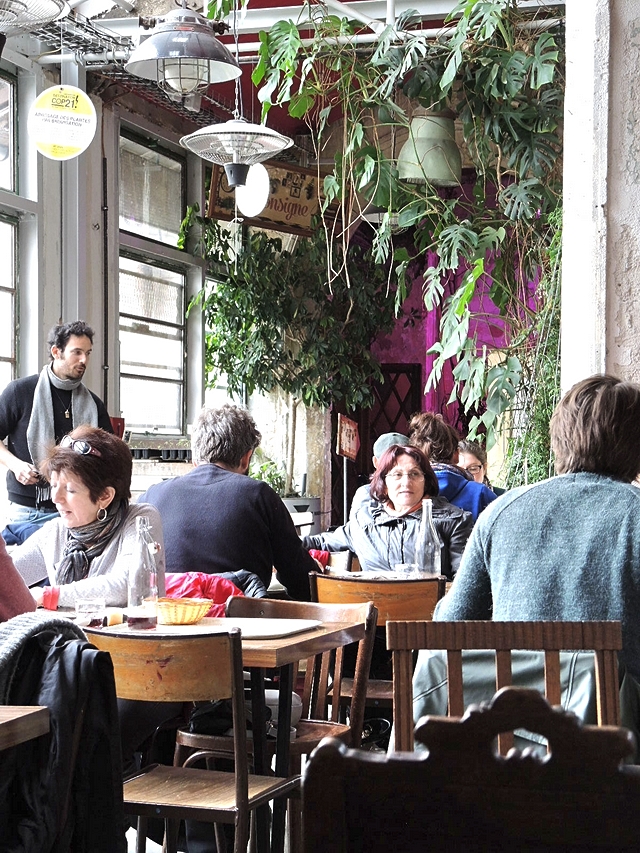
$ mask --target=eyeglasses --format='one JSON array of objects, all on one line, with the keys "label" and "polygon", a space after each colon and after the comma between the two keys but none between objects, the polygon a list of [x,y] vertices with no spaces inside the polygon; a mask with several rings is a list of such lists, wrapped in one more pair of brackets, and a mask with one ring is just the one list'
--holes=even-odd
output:
[{"label": "eyeglasses", "polygon": [[474,475],[480,472],[481,471],[483,466],[480,464],[476,464],[466,467],[465,469],[467,473]]},{"label": "eyeglasses", "polygon": [[101,457],[102,453],[98,450],[90,445],[90,443],[81,439],[73,439],[67,434],[62,439],[59,446],[63,448],[67,447],[82,455],[93,455]]},{"label": "eyeglasses", "polygon": [[412,481],[417,481],[425,478],[425,476],[423,472],[417,470],[413,470],[408,472],[394,471],[391,472],[385,476],[385,480],[394,483],[399,483],[404,477],[408,477]]}]

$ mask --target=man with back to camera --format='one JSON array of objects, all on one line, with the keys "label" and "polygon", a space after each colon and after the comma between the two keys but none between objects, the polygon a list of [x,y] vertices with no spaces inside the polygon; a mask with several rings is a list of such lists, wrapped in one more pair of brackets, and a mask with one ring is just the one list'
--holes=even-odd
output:
[{"label": "man with back to camera", "polygon": [[247,476],[252,455],[260,443],[261,435],[247,410],[228,404],[216,409],[204,407],[197,417],[192,434],[192,454],[195,467],[185,475],[153,485],[137,501],[151,503],[160,511],[164,535],[167,572],[199,571],[215,574],[247,570],[257,575],[268,588],[273,566],[279,579],[294,600],[310,600],[308,573],[317,569],[317,564],[301,544],[290,515],[281,499],[266,483]]},{"label": "man with back to camera", "polygon": [[[622,691],[630,700],[631,717],[624,719],[625,706],[622,702],[623,724],[637,731],[640,721],[634,717],[640,707],[640,496],[636,481],[640,472],[640,385],[608,375],[596,375],[575,384],[556,406],[550,425],[551,445],[555,460],[556,476],[531,485],[509,491],[483,512],[473,530],[451,589],[435,608],[433,621],[480,620],[507,621],[621,621],[623,647],[619,657],[627,676],[622,682]],[[420,652],[414,678],[414,714],[439,713],[427,704],[429,680],[427,656]]]},{"label": "man with back to camera", "polygon": [[94,330],[83,321],[77,321],[53,327],[48,336],[50,363],[39,373],[10,382],[0,396],[0,463],[7,468],[7,489],[10,505],[7,523],[14,525],[19,539],[58,514],[51,500],[48,485],[40,476],[38,470],[39,460],[43,459],[49,446],[58,442],[76,426],[87,423],[113,433],[110,419],[104,403],[84,385],[82,381],[92,352]]}]

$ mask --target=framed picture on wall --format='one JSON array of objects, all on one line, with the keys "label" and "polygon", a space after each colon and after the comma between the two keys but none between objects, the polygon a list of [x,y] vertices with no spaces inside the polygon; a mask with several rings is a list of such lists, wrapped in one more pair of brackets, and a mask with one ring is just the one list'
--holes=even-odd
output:
[{"label": "framed picture on wall", "polygon": [[[239,213],[245,223],[259,227],[310,237],[312,217],[319,212],[318,183],[318,175],[316,171],[295,165],[268,160],[264,165],[268,171],[270,184],[270,192],[266,207],[259,216],[252,218],[244,217]],[[235,218],[235,191],[229,187],[223,166],[214,165],[207,208],[207,215],[212,218],[230,221]]]}]

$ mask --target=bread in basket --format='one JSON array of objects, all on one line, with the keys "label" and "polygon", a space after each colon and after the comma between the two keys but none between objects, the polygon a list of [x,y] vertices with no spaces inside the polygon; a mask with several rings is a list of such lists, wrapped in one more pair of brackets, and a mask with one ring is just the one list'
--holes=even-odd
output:
[{"label": "bread in basket", "polygon": [[166,597],[158,599],[157,618],[158,624],[170,625],[173,624],[195,624],[207,614],[213,604],[213,600],[209,599],[193,598],[173,598]]}]

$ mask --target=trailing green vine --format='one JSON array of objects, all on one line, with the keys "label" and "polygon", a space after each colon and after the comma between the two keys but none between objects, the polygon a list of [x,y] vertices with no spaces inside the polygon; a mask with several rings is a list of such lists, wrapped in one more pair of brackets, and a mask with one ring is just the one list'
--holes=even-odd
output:
[{"label": "trailing green vine", "polygon": [[[441,311],[440,339],[432,349],[435,360],[428,384],[439,383],[445,362],[453,358],[455,383],[450,399],[461,401],[467,412],[481,412],[470,419],[471,434],[485,433],[490,447],[503,414],[513,406],[524,375],[519,353],[525,341],[536,335],[536,312],[541,306],[540,293],[534,310],[529,282],[541,280],[547,268],[553,229],[547,214],[558,206],[560,189],[561,121],[564,86],[562,28],[544,20],[545,11],[523,12],[515,0],[462,0],[454,10],[437,40],[421,34],[416,12],[403,13],[370,47],[357,41],[359,24],[331,15],[316,5],[305,22],[281,21],[261,36],[260,61],[253,74],[266,117],[272,104],[286,106],[292,116],[305,118],[319,159],[329,142],[337,148],[333,170],[324,179],[323,222],[327,247],[327,283],[341,277],[349,287],[348,244],[367,204],[374,204],[387,212],[373,235],[373,257],[393,277],[398,304],[407,296],[409,271],[420,265],[426,308]],[[393,149],[383,152],[382,131],[399,134],[410,125],[405,101],[430,109],[453,108],[459,117],[467,153],[475,169],[469,190],[446,196],[430,183],[414,184],[399,180]],[[499,310],[505,330],[505,345],[496,361],[471,332],[479,292],[487,292]],[[412,229],[412,241],[397,242],[392,225]],[[300,37],[301,28],[314,34],[309,44]]]}]

